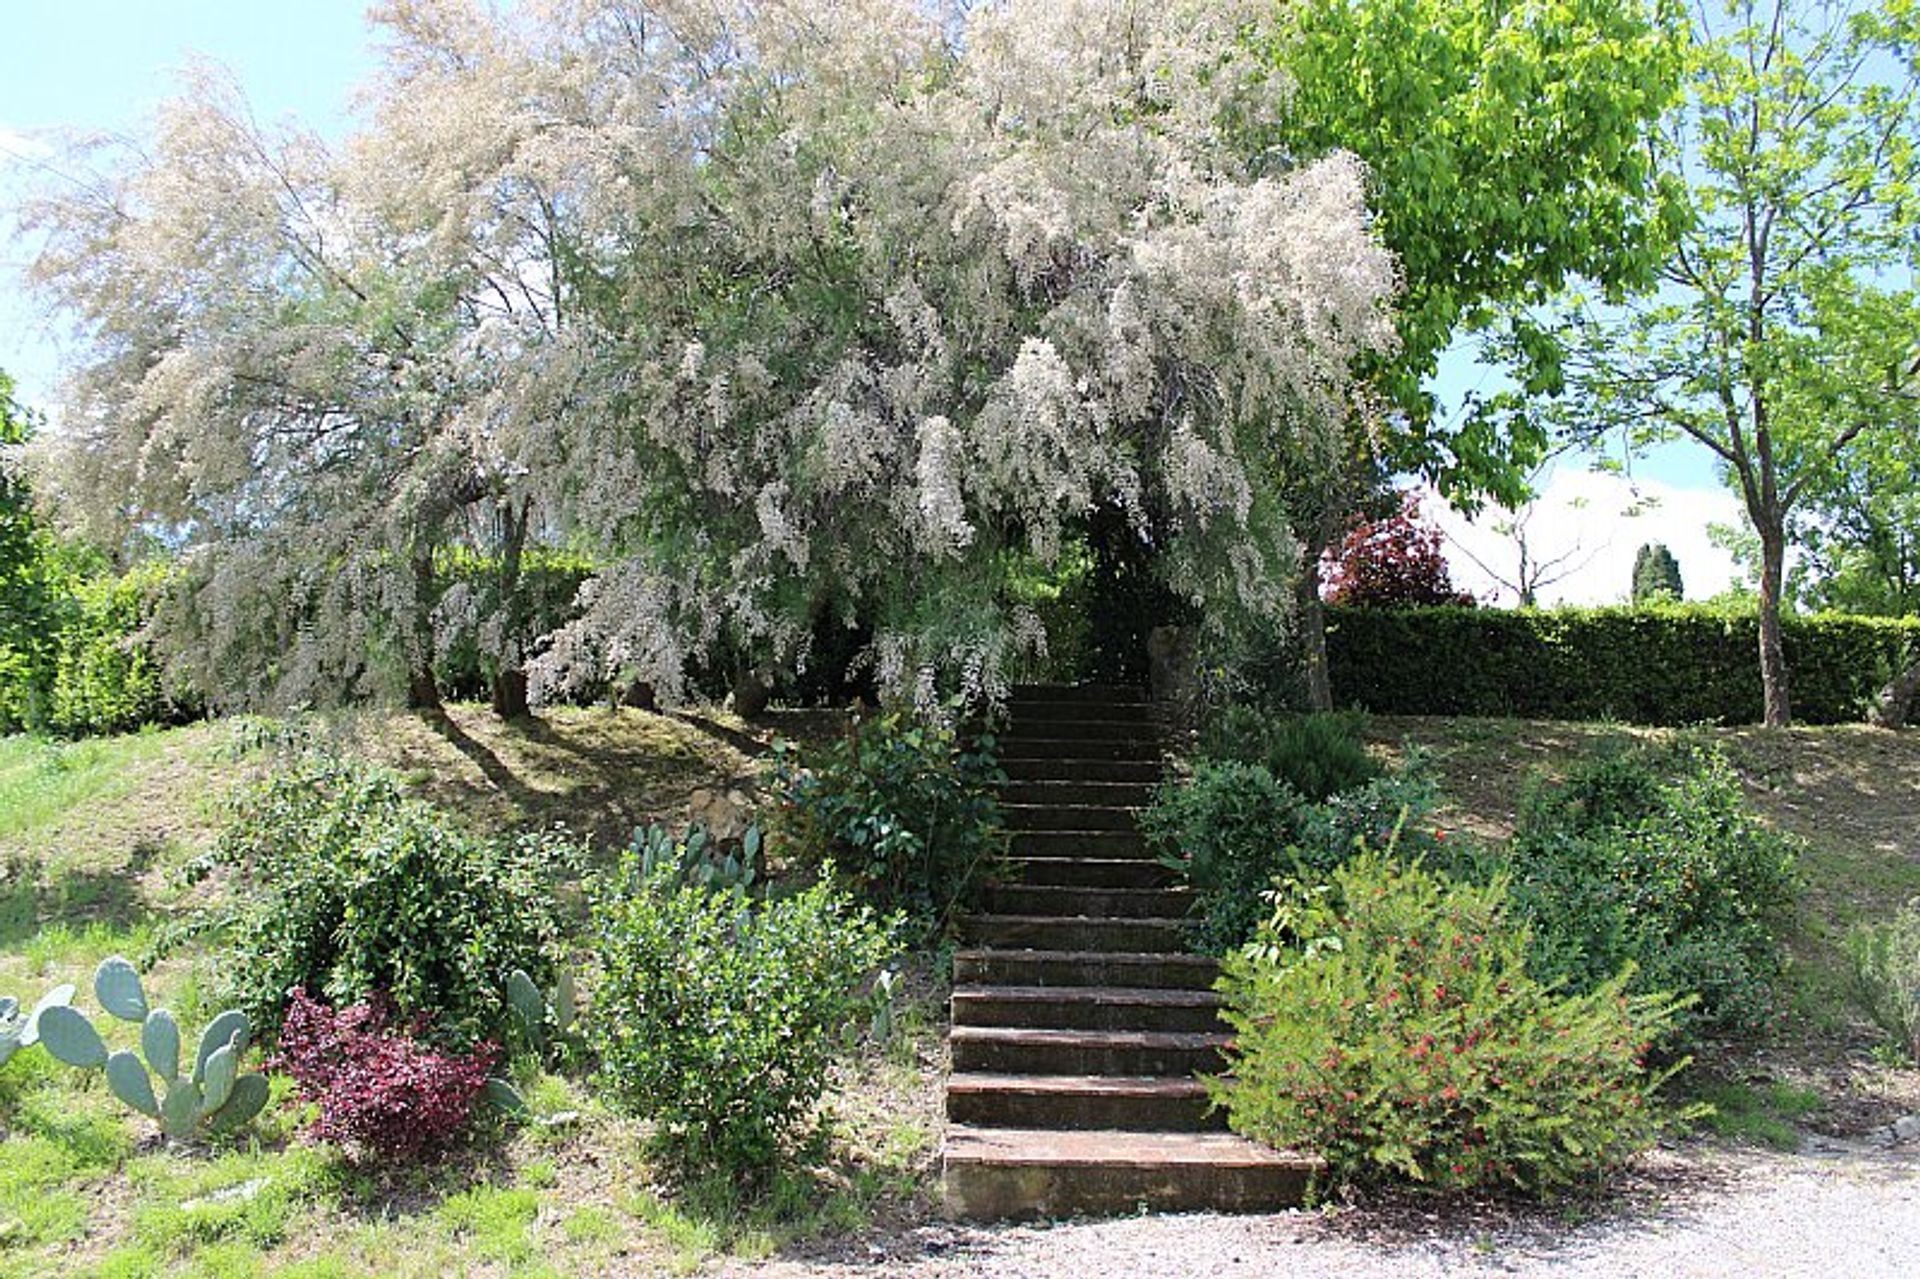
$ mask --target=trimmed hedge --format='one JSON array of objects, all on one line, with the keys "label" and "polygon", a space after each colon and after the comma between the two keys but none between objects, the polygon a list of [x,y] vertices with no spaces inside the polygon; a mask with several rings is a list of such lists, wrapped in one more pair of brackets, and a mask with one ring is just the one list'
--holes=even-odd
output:
[{"label": "trimmed hedge", "polygon": [[[1328,660],[1336,703],[1385,714],[1503,716],[1589,720],[1603,718],[1654,725],[1758,722],[1763,717],[1756,617],[1681,605],[1514,611],[1449,607],[1387,610],[1328,609]],[[1793,716],[1801,723],[1862,721],[1891,677],[1920,656],[1920,619],[1819,615],[1783,618]]]}]

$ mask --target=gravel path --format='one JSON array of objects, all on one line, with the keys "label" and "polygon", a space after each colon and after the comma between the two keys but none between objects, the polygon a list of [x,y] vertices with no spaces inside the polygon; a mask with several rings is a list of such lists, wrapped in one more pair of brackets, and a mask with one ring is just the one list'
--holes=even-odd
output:
[{"label": "gravel path", "polygon": [[1039,1227],[928,1226],[852,1259],[786,1260],[726,1271],[748,1279],[826,1279],[830,1276],[911,1276],[917,1279],[1173,1279],[1177,1277],[1327,1279],[1540,1275],[1598,1276],[1883,1279],[1920,1275],[1920,1148],[1894,1151],[1848,1150],[1815,1156],[1691,1150],[1653,1155],[1605,1201],[1544,1208],[1480,1202],[1448,1205],[1402,1196],[1367,1205],[1248,1218],[1205,1216],[1139,1218]]}]

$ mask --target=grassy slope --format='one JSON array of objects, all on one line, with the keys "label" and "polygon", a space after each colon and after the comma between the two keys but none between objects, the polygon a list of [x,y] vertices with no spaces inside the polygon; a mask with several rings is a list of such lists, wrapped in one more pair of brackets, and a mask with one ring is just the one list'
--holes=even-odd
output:
[{"label": "grassy slope", "polygon": [[[1920,1109],[1920,1072],[1888,1068],[1872,1051],[1882,1037],[1854,1010],[1843,939],[1857,923],[1886,916],[1920,892],[1920,732],[1894,733],[1858,725],[1770,731],[1753,728],[1708,730],[1725,748],[1758,811],[1778,827],[1805,838],[1803,910],[1798,929],[1787,941],[1793,967],[1793,1003],[1774,1043],[1761,1047],[1736,1045],[1709,1063],[1700,1088],[1728,1114],[1724,1129],[1790,1143],[1789,1120],[1835,1134],[1855,1134]],[[1658,732],[1613,725],[1378,716],[1369,727],[1374,745],[1393,752],[1414,744],[1430,754],[1453,805],[1452,819],[1489,839],[1511,834],[1527,776],[1559,776],[1571,760],[1610,737]],[[1748,1106],[1760,1112],[1750,1125],[1734,1116]]]},{"label": "grassy slope", "polygon": [[[717,1250],[752,1256],[912,1210],[935,1147],[939,1034],[923,1017],[884,1053],[848,1064],[839,1146],[824,1164],[748,1214],[735,1210],[724,1187],[665,1197],[640,1151],[637,1131],[574,1084],[551,1077],[534,1080],[532,1099],[540,1113],[579,1112],[578,1122],[523,1131],[486,1159],[386,1179],[331,1160],[294,1139],[294,1117],[283,1109],[237,1151],[180,1153],[155,1147],[148,1123],[130,1118],[92,1077],[76,1075],[31,1052],[0,1073],[0,1274],[131,1275],[528,1275],[687,1270]],[[213,840],[231,792],[263,769],[267,754],[243,748],[245,726],[211,724],[70,746],[0,738],[0,991],[32,998],[62,979],[86,985],[92,966],[109,953],[139,954],[160,922],[192,903],[174,872]],[[315,730],[402,773],[422,795],[487,831],[564,822],[614,849],[638,821],[682,816],[693,793],[735,786],[752,777],[754,740],[738,724],[596,709],[560,711],[537,722],[506,727],[480,708],[452,707],[444,718],[368,714],[326,721]],[[205,1020],[206,952],[171,957],[149,976],[148,988],[194,1027]],[[819,722],[796,717],[782,731],[809,737]],[[104,1027],[118,1043],[132,1027]]]},{"label": "grassy slope", "polygon": [[[744,1255],[827,1247],[867,1227],[921,1214],[938,1133],[939,1027],[923,1014],[891,1051],[850,1065],[835,1155],[749,1215],[733,1209],[723,1189],[664,1195],[641,1155],[636,1130],[570,1083],[546,1077],[533,1085],[539,1111],[581,1111],[577,1124],[525,1130],[488,1158],[384,1181],[292,1140],[294,1118],[283,1110],[242,1150],[182,1154],[163,1150],[98,1087],[29,1054],[0,1072],[0,1273],[276,1275],[522,1275],[687,1270],[718,1250]],[[1920,1076],[1875,1065],[1868,1035],[1845,1011],[1837,941],[1850,924],[1920,891],[1920,735],[1823,728],[1773,736],[1745,729],[1722,734],[1763,812],[1812,840],[1805,929],[1793,942],[1803,981],[1800,1011],[1777,1046],[1730,1057],[1708,1095],[1742,1116],[1737,1132],[1790,1139],[1789,1121],[1846,1132],[1920,1106]],[[0,992],[34,994],[57,979],[82,979],[103,954],[138,951],[156,923],[185,904],[171,872],[213,837],[228,790],[261,767],[262,756],[236,750],[234,727],[207,725],[63,748],[0,739]],[[324,731],[407,775],[422,794],[487,829],[568,821],[610,847],[638,820],[682,812],[691,792],[736,784],[752,770],[741,726],[599,710],[561,712],[538,724],[505,728],[480,709],[454,708],[444,720],[368,715],[332,721]],[[1525,774],[1560,771],[1576,753],[1623,728],[1589,725],[1381,718],[1371,730],[1383,750],[1418,743],[1432,754],[1456,806],[1451,820],[1495,838],[1511,830]],[[170,959],[149,984],[198,1022],[205,954]]]}]

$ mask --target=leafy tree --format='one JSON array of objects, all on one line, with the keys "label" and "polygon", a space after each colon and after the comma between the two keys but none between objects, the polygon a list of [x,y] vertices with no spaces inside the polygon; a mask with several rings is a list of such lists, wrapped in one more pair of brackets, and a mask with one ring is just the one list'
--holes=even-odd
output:
[{"label": "leafy tree", "polygon": [[1443,549],[1443,534],[1439,528],[1421,519],[1419,494],[1409,491],[1401,495],[1401,509],[1388,517],[1356,525],[1333,554],[1327,577],[1327,601],[1338,606],[1370,608],[1475,604],[1472,596],[1454,587]]},{"label": "leafy tree", "polygon": [[1636,604],[1661,600],[1678,601],[1684,599],[1684,585],[1677,561],[1668,548],[1662,543],[1643,544],[1636,555],[1632,576],[1631,600]]},{"label": "leafy tree", "polygon": [[1663,172],[1685,185],[1691,218],[1654,291],[1623,307],[1582,307],[1570,317],[1569,395],[1553,407],[1561,424],[1588,440],[1619,432],[1631,446],[1662,438],[1688,438],[1711,452],[1742,499],[1759,544],[1759,657],[1769,726],[1790,721],[1790,698],[1780,623],[1792,521],[1823,480],[1891,436],[1916,430],[1915,332],[1920,332],[1920,300],[1912,289],[1920,152],[1916,130],[1916,50],[1920,14],[1905,0],[1852,9],[1801,0],[1732,0],[1720,22],[1703,15],[1683,106],[1662,123],[1653,152]]},{"label": "leafy tree", "polygon": [[41,726],[46,720],[58,656],[58,639],[65,595],[64,582],[48,535],[35,518],[30,484],[20,454],[35,429],[31,415],[14,401],[12,380],[0,371],[0,732]]},{"label": "leafy tree", "polygon": [[1276,77],[1288,86],[1284,110],[1244,122],[1240,135],[1249,152],[1276,166],[1338,147],[1365,161],[1376,230],[1399,264],[1404,289],[1396,313],[1397,344],[1364,360],[1367,386],[1386,411],[1355,418],[1336,467],[1302,472],[1288,494],[1306,569],[1298,588],[1312,704],[1330,709],[1317,572],[1321,552],[1345,534],[1355,512],[1396,472],[1421,472],[1452,499],[1470,507],[1488,494],[1516,512],[1528,499],[1527,476],[1548,449],[1544,425],[1520,410],[1523,393],[1505,393],[1441,407],[1429,389],[1443,353],[1465,334],[1502,335],[1485,357],[1504,361],[1522,390],[1549,391],[1561,385],[1557,336],[1529,312],[1578,280],[1610,295],[1651,280],[1674,220],[1673,193],[1649,163],[1645,135],[1676,95],[1684,33],[1665,0],[1306,0],[1251,38]]}]

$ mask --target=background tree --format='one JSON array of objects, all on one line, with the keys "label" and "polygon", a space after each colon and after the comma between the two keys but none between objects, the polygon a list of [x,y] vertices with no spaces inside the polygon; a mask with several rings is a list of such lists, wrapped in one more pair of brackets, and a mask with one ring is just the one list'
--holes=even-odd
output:
[{"label": "background tree", "polygon": [[14,400],[12,380],[0,370],[0,732],[39,727],[44,723],[54,671],[65,591],[48,536],[35,517],[23,452],[35,426],[30,414]]},{"label": "background tree", "polygon": [[1381,608],[1452,605],[1471,606],[1477,601],[1454,586],[1443,548],[1442,530],[1421,518],[1419,494],[1408,490],[1400,495],[1400,508],[1390,516],[1358,524],[1346,535],[1325,568],[1327,603],[1346,607]]},{"label": "background tree", "polygon": [[1636,605],[1656,601],[1677,602],[1684,599],[1684,586],[1678,562],[1663,543],[1648,543],[1641,546],[1636,554],[1631,581],[1631,600]]},{"label": "background tree", "polygon": [[1759,543],[1759,655],[1768,725],[1788,723],[1790,699],[1780,624],[1791,521],[1818,483],[1879,438],[1916,429],[1912,336],[1920,330],[1920,306],[1912,289],[1920,150],[1916,148],[1916,12],[1902,0],[1854,10],[1799,0],[1734,0],[1723,23],[1704,13],[1685,104],[1662,124],[1654,154],[1663,171],[1686,186],[1691,217],[1676,251],[1662,269],[1660,289],[1623,307],[1582,308],[1571,322],[1570,394],[1556,404],[1560,422],[1585,439],[1619,432],[1630,446],[1677,435],[1709,449],[1742,501]]}]

